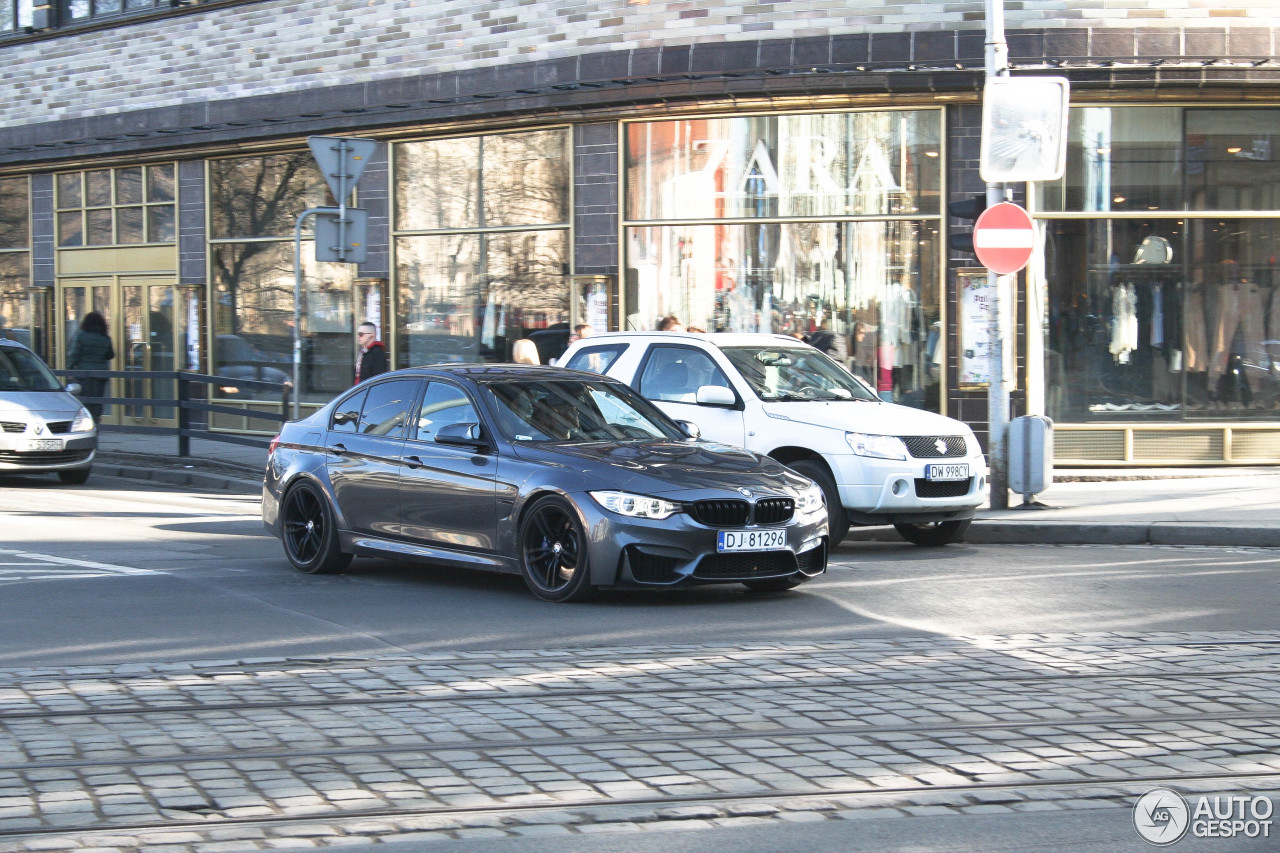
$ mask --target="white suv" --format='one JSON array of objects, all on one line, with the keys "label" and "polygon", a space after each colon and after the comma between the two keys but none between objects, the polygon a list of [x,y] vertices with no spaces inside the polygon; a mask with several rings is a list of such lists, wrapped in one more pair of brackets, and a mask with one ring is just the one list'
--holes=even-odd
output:
[{"label": "white suv", "polygon": [[605,374],[623,380],[673,418],[697,424],[703,438],[744,447],[771,456],[820,484],[827,498],[831,542],[840,542],[851,525],[893,525],[904,538],[918,545],[944,545],[961,537],[985,498],[987,467],[972,429],[957,420],[921,410],[882,402],[867,385],[820,351],[793,338],[769,334],[622,332],[597,335],[574,342],[557,362],[561,366]]}]

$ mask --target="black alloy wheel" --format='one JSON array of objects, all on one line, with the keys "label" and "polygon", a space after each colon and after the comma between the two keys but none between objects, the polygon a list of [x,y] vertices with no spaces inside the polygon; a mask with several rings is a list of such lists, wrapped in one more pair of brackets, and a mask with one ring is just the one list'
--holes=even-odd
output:
[{"label": "black alloy wheel", "polygon": [[352,560],[352,555],[344,553],[339,549],[336,525],[327,502],[314,484],[303,482],[290,489],[284,499],[281,511],[282,538],[287,558],[298,571],[309,574],[327,574],[340,572]]},{"label": "black alloy wheel", "polygon": [[828,518],[828,533],[829,541],[832,546],[839,544],[847,535],[850,525],[834,479],[824,462],[813,460],[801,460],[787,465],[793,470],[812,480],[820,486],[824,495]]},{"label": "black alloy wheel", "polygon": [[543,600],[556,602],[579,601],[589,597],[593,590],[590,584],[585,535],[573,506],[559,496],[550,495],[537,500],[524,517],[520,528],[519,549],[521,571],[526,584],[532,593]]},{"label": "black alloy wheel", "polygon": [[971,519],[947,521],[923,523],[904,523],[894,524],[895,528],[904,539],[919,546],[930,547],[940,547],[959,540],[971,525]]}]

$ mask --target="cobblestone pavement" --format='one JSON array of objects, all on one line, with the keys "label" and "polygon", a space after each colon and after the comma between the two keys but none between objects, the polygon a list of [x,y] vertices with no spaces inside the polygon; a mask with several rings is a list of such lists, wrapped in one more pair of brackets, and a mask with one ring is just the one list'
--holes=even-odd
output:
[{"label": "cobblestone pavement", "polygon": [[1125,807],[1150,787],[1171,783],[1188,792],[1274,791],[1280,781],[1280,632],[978,636],[973,637],[481,652],[353,658],[221,661],[142,666],[0,669],[0,851],[228,851],[340,845],[358,842],[583,833],[745,825],[753,822]]}]

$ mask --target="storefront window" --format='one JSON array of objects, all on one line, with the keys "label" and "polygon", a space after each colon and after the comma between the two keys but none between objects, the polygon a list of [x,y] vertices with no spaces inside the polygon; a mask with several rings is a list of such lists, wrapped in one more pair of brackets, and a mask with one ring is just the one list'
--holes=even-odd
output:
[{"label": "storefront window", "polygon": [[163,164],[63,173],[57,175],[55,198],[58,247],[99,246],[174,243],[176,239],[175,218],[175,166]]},{"label": "storefront window", "polygon": [[1045,233],[1045,270],[1049,307],[1045,386],[1048,415],[1063,422],[1160,421],[1233,418],[1275,419],[1280,408],[1280,294],[1280,169],[1273,147],[1280,139],[1280,110],[1259,108],[1083,107],[1072,109],[1067,174],[1062,181],[1032,186]]},{"label": "storefront window", "polygon": [[1280,243],[1280,219],[1201,218],[1197,219],[1058,220],[1046,223],[1046,256],[1050,298],[1049,347],[1046,363],[1047,410],[1051,417],[1067,422],[1195,419],[1228,417],[1275,419],[1280,403],[1280,269],[1276,260]]},{"label": "storefront window", "polygon": [[1070,110],[1067,172],[1062,180],[1038,185],[1039,209],[1046,212],[1117,212],[1238,210],[1259,211],[1280,209],[1280,150],[1280,109],[1187,109],[1176,107],[1081,107]]},{"label": "storefront window", "polygon": [[[939,195],[941,114],[935,110],[757,117],[634,124],[628,126],[626,264],[623,294],[625,329],[653,329],[665,315],[675,314],[687,327],[716,331],[773,332],[808,338],[868,381],[885,400],[939,410],[943,356],[940,299]],[[679,224],[642,225],[643,220],[688,220]]]},{"label": "storefront window", "polygon": [[397,367],[452,361],[510,361],[512,343],[521,338],[533,339],[544,362],[559,355],[567,345],[569,320],[569,159],[567,130],[553,130],[403,143],[395,147],[395,252],[399,298]]},{"label": "storefront window", "polygon": [[627,125],[627,219],[632,220],[874,215],[938,213],[940,201],[940,112],[927,110],[728,118],[639,123]]},{"label": "storefront window", "polygon": [[41,341],[37,340],[36,319],[34,305],[35,295],[30,290],[30,204],[27,177],[0,179],[0,337],[19,341],[44,353]]},{"label": "storefront window", "polygon": [[337,206],[311,153],[307,152],[215,160],[209,162],[210,217],[213,239],[293,237],[298,216],[310,207]]},{"label": "storefront window", "polygon": [[[293,237],[298,214],[311,207],[335,204],[309,151],[209,162],[209,194],[213,235],[209,253],[212,278],[213,372],[226,376],[275,382],[292,381],[295,270]],[[354,377],[356,324],[366,319],[357,301],[354,264],[316,264],[310,240],[302,246],[303,290],[300,312],[301,363],[297,396],[301,402],[324,402],[351,385]],[[276,396],[257,391],[254,395],[268,399]]]}]

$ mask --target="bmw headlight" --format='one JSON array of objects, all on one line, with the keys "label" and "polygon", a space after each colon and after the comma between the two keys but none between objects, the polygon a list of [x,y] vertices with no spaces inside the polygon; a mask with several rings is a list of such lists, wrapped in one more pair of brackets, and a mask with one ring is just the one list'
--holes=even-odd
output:
[{"label": "bmw headlight", "polygon": [[800,515],[805,515],[815,513],[825,508],[825,496],[820,486],[816,483],[811,483],[809,487],[802,492],[796,501],[796,508]]},{"label": "bmw headlight", "polygon": [[907,451],[903,442],[896,436],[866,434],[849,432],[846,438],[854,453],[861,456],[898,460],[905,460],[907,456]]},{"label": "bmw headlight", "polygon": [[81,407],[77,413],[72,423],[70,431],[74,433],[94,431],[95,423],[92,416],[86,408]]},{"label": "bmw headlight", "polygon": [[591,497],[605,509],[624,516],[659,520],[667,518],[681,510],[681,505],[656,498],[617,491],[595,491],[590,493]]}]

